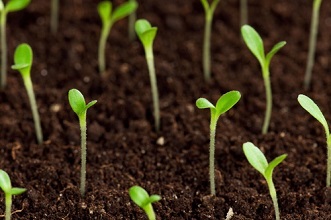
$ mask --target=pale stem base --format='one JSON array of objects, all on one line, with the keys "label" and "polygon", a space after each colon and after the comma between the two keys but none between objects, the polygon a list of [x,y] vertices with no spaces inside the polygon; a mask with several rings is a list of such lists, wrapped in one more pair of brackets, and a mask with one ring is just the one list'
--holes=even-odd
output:
[{"label": "pale stem base", "polygon": [[84,115],[80,118],[79,119],[81,134],[81,169],[80,188],[80,192],[82,197],[84,197],[86,189],[86,158],[87,150],[86,143],[87,137],[86,119],[86,112],[85,115]]},{"label": "pale stem base", "polygon": [[[329,187],[330,187],[331,177],[331,143],[328,143],[327,150],[327,171],[326,186]],[[330,142],[329,140],[328,142]]]},{"label": "pale stem base", "polygon": [[7,13],[3,12],[1,14],[1,31],[0,29],[1,35],[1,80],[0,78],[1,83],[1,87],[2,89],[6,86],[7,70],[7,51],[6,32],[6,14]]},{"label": "pale stem base", "polygon": [[51,5],[51,18],[50,25],[51,27],[51,31],[54,35],[57,31],[58,27],[58,14],[59,4],[59,0],[52,0]]},{"label": "pale stem base", "polygon": [[210,49],[211,31],[212,20],[211,16],[206,16],[205,25],[204,35],[203,50],[203,69],[205,81],[210,81],[211,75],[211,60]]},{"label": "pale stem base", "polygon": [[240,25],[242,26],[246,24],[248,24],[248,13],[247,0],[241,0],[240,3]]},{"label": "pale stem base", "polygon": [[268,181],[267,181],[269,189],[270,195],[272,199],[274,207],[275,215],[276,220],[280,220],[280,216],[278,204],[277,196],[276,192],[275,187],[272,180]]},{"label": "pale stem base", "polygon": [[128,20],[128,32],[129,38],[131,41],[135,40],[136,36],[135,31],[135,27],[134,27],[136,19],[136,12],[134,12],[130,14]]},{"label": "pale stem base", "polygon": [[[272,93],[270,80],[269,73],[265,74],[267,75],[263,74],[263,76],[266,92],[266,108],[264,121],[262,129],[262,134],[266,134],[268,131],[269,126],[270,122],[272,107]],[[267,69],[266,71],[268,71]]]},{"label": "pale stem base", "polygon": [[11,213],[12,199],[12,195],[8,193],[5,193],[5,204],[6,208],[5,213],[5,220],[10,220],[11,218]]},{"label": "pale stem base", "polygon": [[108,26],[110,27],[102,28],[100,39],[99,42],[98,53],[98,57],[99,73],[102,75],[106,74],[105,73],[106,68],[105,59],[106,47],[106,43],[111,27],[112,26]]},{"label": "pale stem base", "polygon": [[156,218],[155,213],[153,209],[152,204],[149,204],[144,207],[143,208],[149,220],[156,220]]},{"label": "pale stem base", "polygon": [[215,182],[215,145],[216,127],[216,123],[217,119],[216,119],[212,116],[210,124],[210,147],[209,152],[210,150],[209,161],[209,167],[210,183],[211,195],[216,195]]}]

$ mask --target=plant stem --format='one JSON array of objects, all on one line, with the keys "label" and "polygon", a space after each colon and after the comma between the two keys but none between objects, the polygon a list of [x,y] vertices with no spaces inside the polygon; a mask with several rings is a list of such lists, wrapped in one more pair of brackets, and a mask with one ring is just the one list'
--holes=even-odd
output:
[{"label": "plant stem", "polygon": [[153,207],[151,203],[150,203],[145,206],[143,208],[149,220],[155,220],[156,218],[155,213],[153,209]]},{"label": "plant stem", "polygon": [[327,134],[327,174],[326,183],[326,187],[330,187],[331,177],[331,139],[330,134]]},{"label": "plant stem", "polygon": [[215,182],[215,142],[216,130],[216,126],[217,120],[213,114],[211,115],[210,130],[210,147],[209,152],[210,150],[209,161],[209,167],[210,183],[211,195],[215,196],[216,195]]},{"label": "plant stem", "polygon": [[269,189],[270,195],[272,199],[274,207],[276,220],[280,220],[280,216],[278,204],[277,196],[274,184],[271,178],[269,181],[267,180],[268,185]]},{"label": "plant stem", "polygon": [[6,78],[7,72],[6,74],[7,68],[7,52],[6,33],[6,16],[7,14],[4,9],[3,10],[1,13],[1,31],[0,29],[1,35],[1,88],[3,89],[6,85]]},{"label": "plant stem", "polygon": [[309,45],[309,49],[307,58],[307,62],[305,75],[304,82],[304,87],[307,91],[308,90],[310,86],[310,84],[314,62],[316,46],[317,35],[319,19],[319,14],[321,2],[323,0],[314,0],[313,7],[311,25],[310,30]]},{"label": "plant stem", "polygon": [[101,75],[105,75],[105,68],[106,70],[105,60],[106,42],[112,26],[112,25],[111,21],[108,25],[107,23],[103,28],[102,26],[101,34],[99,42],[98,55],[99,72]]},{"label": "plant stem", "polygon": [[85,193],[86,183],[86,156],[87,152],[86,145],[86,136],[87,131],[86,124],[86,110],[79,118],[80,127],[81,133],[81,173],[80,184],[81,182],[80,188],[80,192],[82,197],[84,197]]},{"label": "plant stem", "polygon": [[246,25],[244,24],[248,24],[248,13],[247,4],[247,0],[240,0],[240,13],[241,17],[240,15],[241,26]]},{"label": "plant stem", "polygon": [[52,0],[51,5],[51,21],[50,25],[51,27],[51,31],[54,35],[57,31],[58,25],[58,14],[59,4],[59,0]]},{"label": "plant stem", "polygon": [[43,141],[43,137],[40,120],[39,115],[37,108],[37,105],[33,88],[32,82],[30,76],[21,75],[23,76],[23,78],[24,84],[26,88],[30,104],[35,127],[36,135],[38,143],[39,144],[41,144]]},{"label": "plant stem", "polygon": [[[129,38],[131,41],[135,40],[136,36],[135,32],[135,28],[134,25],[135,27],[136,15],[136,11],[132,12],[129,16],[128,21],[128,32]],[[137,0],[130,0],[128,1],[134,2]]]},{"label": "plant stem", "polygon": [[150,79],[152,94],[154,109],[155,128],[158,133],[160,126],[160,115],[159,98],[157,85],[157,81],[155,72],[154,59],[152,48],[153,47],[145,47],[145,51],[147,63],[149,71],[149,75]]},{"label": "plant stem", "polygon": [[262,129],[262,134],[266,134],[267,133],[270,121],[272,108],[272,94],[271,87],[269,70],[269,66],[262,68],[264,82],[266,94],[266,108],[264,121]]},{"label": "plant stem", "polygon": [[5,204],[6,208],[5,213],[5,220],[10,220],[11,218],[11,213],[12,199],[12,195],[9,193],[5,193]]},{"label": "plant stem", "polygon": [[210,71],[211,67],[211,60],[210,49],[211,31],[212,19],[212,15],[209,11],[209,13],[206,12],[205,23],[204,37],[203,50],[203,69],[205,81],[210,81],[211,75]]}]

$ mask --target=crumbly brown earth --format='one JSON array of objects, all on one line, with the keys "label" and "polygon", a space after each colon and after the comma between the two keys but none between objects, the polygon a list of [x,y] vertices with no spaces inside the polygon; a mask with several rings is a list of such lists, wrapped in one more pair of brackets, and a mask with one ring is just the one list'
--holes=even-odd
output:
[{"label": "crumbly brown earth", "polygon": [[[311,91],[303,91],[303,80],[307,53],[312,1],[302,0],[293,1],[249,0],[249,22],[263,36],[267,50],[282,39],[288,43],[274,58],[271,64],[271,80],[274,98],[274,103],[269,133],[261,136],[261,129],[265,108],[265,92],[259,65],[242,41],[240,35],[238,1],[225,0],[221,2],[215,13],[212,36],[212,81],[204,84],[201,63],[201,53],[204,23],[204,11],[199,1],[177,0],[160,1],[150,0],[141,1],[137,13],[139,18],[146,18],[159,30],[154,44],[155,60],[161,107],[161,129],[158,134],[153,130],[152,102],[149,79],[143,49],[139,41],[129,42],[127,35],[127,20],[115,24],[108,40],[106,56],[108,77],[101,78],[97,71],[97,51],[101,25],[96,9],[98,1],[86,0],[61,1],[59,31],[54,37],[49,30],[49,1],[33,0],[26,10],[8,14],[8,65],[12,64],[13,53],[16,46],[23,42],[29,43],[35,52],[32,74],[45,140],[42,145],[36,145],[33,121],[27,96],[21,77],[16,71],[8,69],[8,85],[0,94],[0,168],[9,173],[13,186],[26,187],[29,191],[13,199],[13,219],[146,219],[143,212],[131,202],[127,192],[130,186],[137,184],[143,186],[149,193],[162,195],[162,200],[154,204],[158,219],[223,219],[231,206],[235,214],[233,220],[248,219],[263,220],[274,219],[273,206],[266,183],[262,176],[248,164],[242,150],[242,143],[250,141],[260,147],[269,160],[286,152],[289,157],[274,171],[274,180],[278,195],[281,218],[289,220],[308,219],[331,219],[331,191],[325,187],[326,169],[326,152],[325,135],[321,125],[300,107],[296,99],[299,93],[303,93],[313,98],[325,114],[327,119],[331,122],[331,79],[330,75],[331,3],[327,1],[322,2],[316,58]],[[208,174],[209,110],[198,110],[195,106],[195,99],[205,97],[215,102],[219,96],[230,90],[240,90],[242,98],[237,105],[219,120],[216,139],[216,197],[210,197]],[[88,111],[87,194],[82,199],[79,192],[80,158],[80,136],[77,118],[68,105],[67,93],[72,87],[82,91],[88,101],[97,99],[98,103]],[[1,193],[0,213],[4,213],[4,199]],[[116,6],[123,1],[114,1]]]}]

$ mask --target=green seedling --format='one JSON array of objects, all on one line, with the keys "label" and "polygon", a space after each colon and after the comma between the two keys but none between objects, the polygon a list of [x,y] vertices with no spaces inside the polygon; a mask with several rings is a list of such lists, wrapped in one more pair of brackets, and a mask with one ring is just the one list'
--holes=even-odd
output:
[{"label": "green seedling", "polygon": [[[133,12],[129,15],[128,22],[128,34],[129,38],[131,41],[135,40],[136,35],[135,32],[135,23],[137,19],[137,15],[135,10],[134,12]],[[136,2],[134,3],[138,4],[136,0],[128,0],[131,2]]]},{"label": "green seedling", "polygon": [[215,149],[215,141],[216,127],[218,119],[220,116],[229,110],[240,100],[241,96],[240,92],[236,91],[231,91],[222,95],[218,100],[216,104],[216,107],[206,99],[205,98],[201,98],[197,99],[196,104],[196,106],[200,109],[204,109],[209,108],[211,113],[210,128],[210,146],[209,165],[210,183],[211,195],[216,195],[215,184],[215,168],[214,163],[215,157],[214,159]]},{"label": "green seedling", "polygon": [[261,173],[266,180],[268,185],[270,195],[272,199],[275,211],[275,214],[276,220],[280,220],[280,215],[278,205],[276,190],[273,181],[272,176],[274,168],[282,162],[287,156],[287,154],[283,154],[283,155],[277,157],[269,163],[268,163],[266,158],[260,149],[250,142],[247,142],[243,144],[243,150],[246,157],[248,161],[255,169]]},{"label": "green seedling", "polygon": [[18,46],[15,51],[14,56],[14,64],[11,68],[15,70],[19,71],[23,79],[23,80],[28,96],[31,107],[35,128],[37,140],[40,145],[43,141],[43,135],[41,126],[40,121],[39,113],[38,113],[36,101],[30,74],[33,60],[33,52],[31,48],[28,44],[24,43]]},{"label": "green seedling", "polygon": [[272,58],[286,43],[285,41],[282,41],[273,46],[273,47],[269,53],[265,54],[264,47],[262,39],[258,33],[252,27],[248,25],[244,25],[241,29],[242,36],[246,44],[254,56],[256,57],[260,64],[266,90],[266,109],[264,121],[262,129],[262,135],[267,133],[270,121],[272,108],[272,95],[270,79],[270,74],[269,70],[270,62]]},{"label": "green seedling", "polygon": [[102,76],[105,72],[106,65],[105,64],[105,59],[106,41],[110,33],[110,31],[114,23],[120,20],[134,12],[138,6],[137,2],[132,1],[126,2],[122,4],[113,10],[113,6],[111,2],[109,1],[102,1],[98,4],[97,8],[102,22],[102,27],[101,34],[99,42],[98,57],[99,71]]},{"label": "green seedling", "polygon": [[19,195],[25,192],[27,190],[24,188],[20,188],[12,187],[10,178],[8,174],[4,171],[0,169],[0,187],[3,191],[5,195],[5,220],[10,220],[11,218],[12,195]]},{"label": "green seedling", "polygon": [[1,36],[0,34],[1,48],[1,79],[0,77],[1,83],[1,88],[3,88],[6,86],[7,70],[7,48],[6,31],[7,15],[9,12],[13,12],[21,10],[25,8],[29,4],[31,0],[9,0],[6,5],[4,5],[2,0],[0,0],[0,26],[1,24],[0,30]]},{"label": "green seedling", "polygon": [[153,195],[149,196],[149,195],[145,189],[139,186],[132,186],[129,190],[129,194],[132,201],[137,205],[144,210],[149,220],[155,220],[156,218],[153,208],[152,203],[159,201],[162,198],[158,195]]},{"label": "green seedling", "polygon": [[246,25],[244,24],[248,24],[248,13],[247,0],[240,0],[240,18],[241,26]]},{"label": "green seedling", "polygon": [[160,117],[159,98],[157,85],[157,81],[155,71],[154,61],[153,48],[153,44],[157,31],[157,27],[152,27],[150,23],[146,20],[144,19],[140,19],[136,21],[135,25],[135,29],[136,33],[141,41],[145,51],[145,55],[149,71],[149,74],[152,92],[153,103],[154,107],[154,111],[155,127],[156,131],[159,131],[160,123]]},{"label": "green seedling", "polygon": [[90,102],[86,105],[86,103],[84,97],[80,91],[76,89],[71,89],[68,94],[69,103],[73,111],[77,114],[79,121],[81,133],[81,169],[80,188],[80,192],[83,197],[85,195],[86,177],[86,145],[86,131],[87,133],[86,119],[87,109],[94,105],[98,101],[94,100]]},{"label": "green seedling", "polygon": [[201,2],[205,11],[205,28],[204,33],[203,52],[203,67],[204,77],[206,81],[210,81],[211,75],[211,60],[210,49],[211,33],[212,19],[213,21],[214,12],[220,0],[213,0],[210,5],[207,0],[201,0]]},{"label": "green seedling", "polygon": [[315,103],[314,101],[307,96],[300,94],[297,99],[298,99],[299,104],[310,114],[317,120],[321,123],[324,128],[326,137],[327,151],[327,169],[326,186],[328,187],[330,186],[331,176],[331,135],[330,133],[328,124],[323,114],[320,109]]},{"label": "green seedling", "polygon": [[59,20],[58,16],[59,4],[59,0],[52,0],[51,3],[51,16],[50,23],[51,31],[54,35],[57,31],[58,27],[58,18]]},{"label": "green seedling", "polygon": [[322,0],[314,0],[312,14],[310,31],[309,44],[309,49],[307,59],[305,76],[304,81],[304,87],[307,91],[309,88],[312,75],[312,71],[314,64],[316,45],[318,29],[319,17],[320,7]]}]

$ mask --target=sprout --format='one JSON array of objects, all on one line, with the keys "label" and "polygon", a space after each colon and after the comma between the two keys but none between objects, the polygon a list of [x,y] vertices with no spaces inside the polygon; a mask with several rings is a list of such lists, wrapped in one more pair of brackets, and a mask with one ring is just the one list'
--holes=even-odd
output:
[{"label": "sprout", "polygon": [[98,4],[97,8],[102,22],[102,27],[101,34],[99,42],[98,56],[99,70],[100,74],[104,74],[105,70],[105,57],[106,41],[112,27],[115,22],[122,19],[130,14],[135,11],[137,7],[138,7],[137,2],[132,1],[123,3],[112,11],[112,3],[109,1],[102,1]]},{"label": "sprout", "polygon": [[246,44],[250,50],[259,62],[262,70],[262,74],[266,90],[266,111],[263,125],[262,130],[262,134],[266,134],[269,126],[272,108],[272,94],[270,80],[270,75],[269,68],[270,62],[272,58],[286,43],[285,41],[282,41],[273,46],[270,52],[265,55],[264,50],[263,42],[260,36],[252,27],[248,25],[244,25],[241,29],[242,36]]},{"label": "sprout", "polygon": [[317,106],[313,100],[306,96],[302,94],[300,94],[297,99],[301,106],[316,119],[321,123],[324,128],[326,137],[327,151],[327,169],[326,186],[328,187],[330,186],[331,174],[331,135],[329,129],[329,127],[325,118],[319,107]]},{"label": "sprout", "polygon": [[248,24],[248,13],[247,0],[240,0],[240,18],[241,26],[246,25],[244,24]]},{"label": "sprout", "polygon": [[0,0],[0,29],[1,34],[0,38],[1,42],[1,75],[0,79],[1,83],[1,88],[3,88],[6,86],[6,82],[7,62],[7,51],[6,32],[6,27],[7,13],[9,12],[13,12],[21,10],[25,8],[29,4],[31,0],[9,0],[5,6],[3,4],[2,0]]},{"label": "sprout", "polygon": [[246,157],[249,163],[258,171],[263,175],[267,182],[269,190],[270,195],[272,199],[274,205],[276,220],[279,220],[280,218],[276,191],[272,178],[273,171],[275,167],[281,163],[287,156],[287,154],[283,154],[283,155],[277,157],[268,164],[266,157],[264,155],[259,148],[254,145],[254,144],[250,142],[247,142],[243,144],[243,150]]},{"label": "sprout", "polygon": [[59,0],[52,0],[51,3],[51,16],[50,23],[51,31],[54,35],[57,31],[58,27],[58,18],[59,20],[58,16],[59,4]]},{"label": "sprout", "polygon": [[[132,12],[129,16],[128,21],[128,35],[130,40],[132,41],[134,40],[136,36],[135,31],[135,25],[137,14],[136,16],[136,11]],[[136,0],[129,0],[129,2],[136,2],[136,4],[138,4]]]},{"label": "sprout", "polygon": [[209,165],[210,183],[211,193],[212,195],[216,195],[215,184],[215,170],[214,166],[215,142],[215,137],[217,121],[219,117],[219,116],[223,114],[229,110],[240,100],[241,96],[240,92],[236,91],[231,91],[222,95],[218,100],[216,104],[216,107],[206,99],[204,98],[199,98],[196,102],[196,106],[200,109],[204,109],[209,108],[211,113],[210,128],[210,148]]},{"label": "sprout", "polygon": [[0,187],[3,191],[5,195],[5,208],[5,220],[10,220],[11,218],[12,195],[19,195],[25,192],[27,190],[24,188],[20,188],[12,187],[10,178],[8,174],[4,171],[0,169]]},{"label": "sprout", "polygon": [[309,44],[309,49],[307,59],[306,69],[304,81],[304,86],[307,91],[309,89],[312,73],[313,66],[314,64],[314,60],[316,47],[317,31],[318,31],[319,15],[320,7],[322,0],[314,0],[313,5],[313,9],[312,14],[310,31]]},{"label": "sprout", "polygon": [[149,75],[151,84],[152,93],[154,109],[155,127],[156,131],[159,131],[160,123],[160,117],[159,98],[158,94],[157,81],[155,72],[154,61],[153,48],[153,44],[157,31],[157,27],[152,27],[150,23],[147,20],[143,19],[139,19],[135,24],[135,29],[138,36],[143,45],[145,52],[145,56],[146,58],[149,71]]},{"label": "sprout", "polygon": [[87,109],[94,105],[98,101],[94,100],[90,102],[86,105],[86,103],[84,97],[80,91],[76,89],[71,89],[68,94],[69,103],[73,111],[77,114],[79,121],[81,133],[81,170],[80,187],[80,191],[82,196],[84,196],[85,192],[86,178],[86,129],[87,131],[86,124],[86,117]]},{"label": "sprout", "polygon": [[156,218],[153,208],[152,203],[159,201],[162,198],[158,195],[153,195],[149,196],[149,195],[145,189],[139,186],[132,186],[129,190],[129,194],[132,201],[137,205],[144,210],[149,220],[155,220]]},{"label": "sprout", "polygon": [[33,89],[33,85],[31,79],[30,74],[33,58],[33,53],[31,48],[28,44],[24,43],[18,46],[15,51],[14,56],[14,64],[11,68],[19,71],[23,79],[24,84],[27,91],[28,96],[31,107],[35,128],[37,140],[40,145],[43,141],[43,136],[40,122],[39,113],[38,113],[36,101],[35,96]]},{"label": "sprout", "polygon": [[210,53],[211,29],[212,21],[214,12],[220,0],[213,0],[211,4],[208,3],[208,0],[201,0],[201,2],[205,11],[205,27],[204,34],[203,53],[203,67],[204,77],[206,81],[210,80],[211,75],[210,70],[211,72],[211,57]]}]

